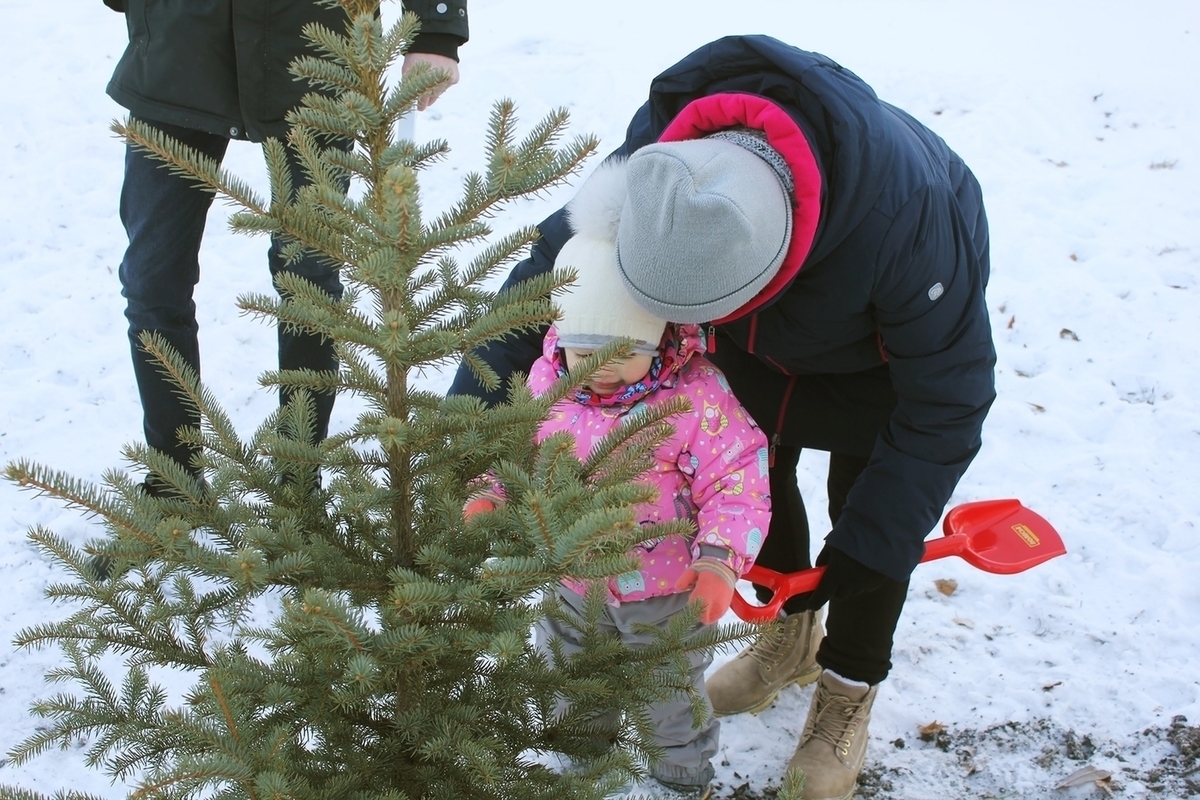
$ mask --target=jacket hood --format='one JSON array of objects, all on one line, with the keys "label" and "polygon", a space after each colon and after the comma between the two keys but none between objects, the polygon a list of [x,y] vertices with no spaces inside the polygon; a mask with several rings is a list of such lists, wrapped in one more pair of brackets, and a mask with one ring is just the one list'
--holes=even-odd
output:
[{"label": "jacket hood", "polygon": [[[784,291],[803,268],[828,256],[855,230],[877,202],[894,157],[894,144],[884,133],[892,128],[883,115],[887,112],[871,88],[853,73],[823,55],[801,50],[766,35],[725,37],[700,48],[653,79],[647,106],[648,127],[641,132],[653,138],[631,141],[632,150],[661,138],[691,138],[739,124],[765,131],[769,140],[787,158],[795,173],[806,148],[810,159],[796,176],[798,189],[817,192],[808,198],[811,234],[795,238],[779,277],[739,313],[720,321],[724,322],[767,306]],[[726,107],[713,117],[710,95],[739,94],[765,99],[787,116],[804,141],[792,139],[780,150],[778,134],[765,129],[762,103],[749,103],[739,121]],[[687,108],[698,100],[702,106]]]}]

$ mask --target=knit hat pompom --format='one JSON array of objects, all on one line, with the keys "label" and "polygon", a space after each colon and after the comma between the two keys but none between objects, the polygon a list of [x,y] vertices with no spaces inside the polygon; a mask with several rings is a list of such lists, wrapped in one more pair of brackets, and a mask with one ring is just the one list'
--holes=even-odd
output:
[{"label": "knit hat pompom", "polygon": [[562,317],[555,324],[559,347],[594,351],[618,337],[627,337],[636,341],[634,353],[653,355],[657,353],[667,321],[646,311],[635,302],[623,282],[616,265],[616,244],[612,238],[581,233],[571,238],[562,248],[556,260],[556,267],[573,270],[579,275],[574,285],[566,287],[564,294],[555,298]]},{"label": "knit hat pompom", "polygon": [[612,158],[600,164],[587,179],[566,207],[569,224],[573,232],[595,238],[606,238],[615,242],[621,215],[627,196],[626,171],[626,158]]}]

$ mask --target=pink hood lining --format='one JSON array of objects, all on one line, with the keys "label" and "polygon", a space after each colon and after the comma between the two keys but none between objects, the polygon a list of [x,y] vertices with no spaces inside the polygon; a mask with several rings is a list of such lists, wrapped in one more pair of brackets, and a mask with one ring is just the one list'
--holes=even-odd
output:
[{"label": "pink hood lining", "polygon": [[693,100],[679,112],[659,137],[660,143],[695,139],[725,129],[741,126],[763,131],[770,145],[782,155],[792,170],[794,183],[793,230],[787,253],[780,268],[768,283],[755,297],[731,314],[711,322],[719,324],[737,319],[754,312],[773,298],[793,280],[800,270],[812,246],[819,221],[822,177],[811,147],[799,126],[780,106],[761,96],[742,93],[718,93]]}]

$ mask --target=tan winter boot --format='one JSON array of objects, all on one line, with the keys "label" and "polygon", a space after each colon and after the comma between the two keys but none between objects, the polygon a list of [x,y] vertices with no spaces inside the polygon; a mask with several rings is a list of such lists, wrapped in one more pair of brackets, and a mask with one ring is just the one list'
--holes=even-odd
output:
[{"label": "tan winter boot", "polygon": [[817,679],[821,671],[815,660],[818,648],[824,633],[821,621],[821,610],[788,614],[781,629],[769,634],[764,634],[707,679],[706,686],[715,715],[722,716],[746,712],[757,712],[769,706],[783,688],[789,684],[805,685]]},{"label": "tan winter boot", "polygon": [[864,764],[871,708],[879,686],[853,685],[845,682],[833,673],[825,671],[817,684],[799,746],[787,768],[803,770],[806,777],[803,792],[804,800],[848,800],[854,793],[858,776]]}]

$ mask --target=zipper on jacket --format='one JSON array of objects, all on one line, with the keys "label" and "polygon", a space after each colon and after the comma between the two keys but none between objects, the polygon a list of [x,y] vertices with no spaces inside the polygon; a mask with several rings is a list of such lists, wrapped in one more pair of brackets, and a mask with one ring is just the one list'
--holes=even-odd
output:
[{"label": "zipper on jacket", "polygon": [[794,375],[789,378],[785,388],[775,426],[775,430],[770,439],[768,454],[768,468],[774,467],[776,448],[782,438],[782,433],[791,396],[798,377]]},{"label": "zipper on jacket", "polygon": [[714,325],[710,324],[707,329],[707,334],[706,349],[707,353],[715,353],[717,348],[716,339],[716,330]]}]

